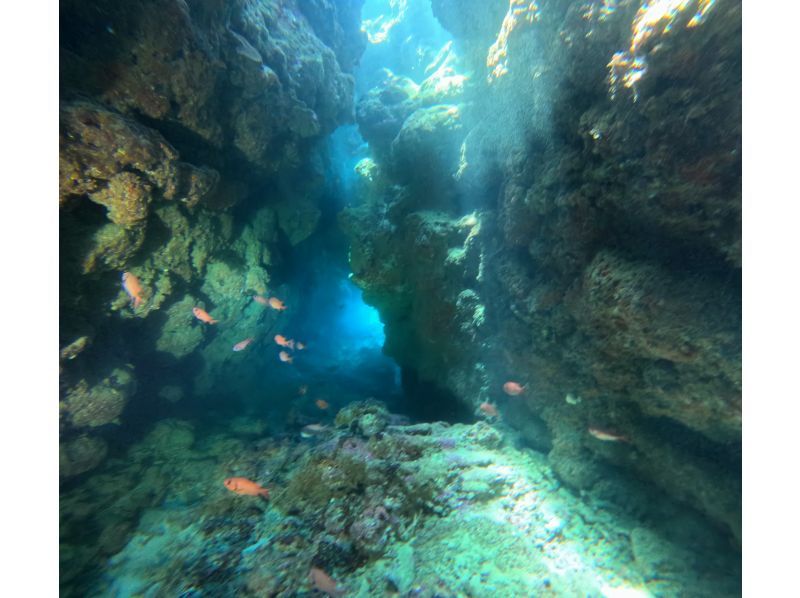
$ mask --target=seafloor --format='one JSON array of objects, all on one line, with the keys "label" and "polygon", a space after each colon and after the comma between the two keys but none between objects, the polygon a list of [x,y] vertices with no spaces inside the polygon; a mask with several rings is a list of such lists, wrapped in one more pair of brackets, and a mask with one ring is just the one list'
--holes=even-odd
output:
[{"label": "seafloor", "polygon": [[[268,422],[251,418],[228,421],[225,426],[203,429],[181,420],[163,420],[125,455],[110,461],[103,472],[62,497],[62,511],[70,513],[61,534],[77,537],[91,528],[104,530],[94,546],[62,546],[63,571],[75,571],[78,560],[109,553],[102,575],[75,595],[119,596],[311,596],[310,565],[337,573],[337,589],[347,596],[733,596],[739,591],[738,561],[725,536],[695,512],[681,508],[628,480],[610,479],[590,493],[577,494],[562,486],[543,454],[519,446],[519,438],[506,424],[391,424],[395,419],[379,401],[352,403],[337,414],[334,426],[312,439],[267,436]],[[220,481],[233,474],[270,481],[271,500],[231,494]]]}]

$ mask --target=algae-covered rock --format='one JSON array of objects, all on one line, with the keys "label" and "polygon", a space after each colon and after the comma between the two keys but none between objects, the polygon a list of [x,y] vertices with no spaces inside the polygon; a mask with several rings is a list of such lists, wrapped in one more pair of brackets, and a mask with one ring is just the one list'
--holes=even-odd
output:
[{"label": "algae-covered rock", "polygon": [[219,174],[209,168],[196,168],[178,161],[178,152],[157,132],[107,109],[88,102],[75,102],[62,105],[60,117],[60,203],[67,206],[85,196],[106,208],[108,220],[124,228],[132,228],[146,221],[150,204],[156,199],[179,199],[192,206],[213,188]]},{"label": "algae-covered rock", "polygon": [[310,236],[317,227],[321,216],[321,211],[315,202],[307,198],[300,198],[278,204],[276,208],[279,226],[289,239],[291,245],[296,245]]},{"label": "algae-covered rock", "polygon": [[204,337],[204,330],[202,326],[196,325],[192,310],[198,303],[192,295],[187,295],[166,309],[166,320],[161,327],[155,342],[156,351],[162,351],[170,354],[176,358],[182,358],[194,351],[202,342]]},{"label": "algae-covered rock", "polygon": [[382,403],[375,401],[362,401],[349,404],[338,412],[335,419],[335,425],[338,427],[345,427],[356,433],[369,437],[379,433],[388,425],[389,419],[389,414],[385,407]]},{"label": "algae-covered rock", "polygon": [[79,356],[90,344],[91,340],[89,336],[84,335],[71,342],[60,350],[59,355],[59,360],[72,360]]},{"label": "algae-covered rock", "polygon": [[[61,321],[66,323],[65,339],[91,330],[97,352],[113,349],[146,361],[160,351],[182,359],[199,347],[204,330],[174,307],[201,293],[208,293],[199,303],[235,321],[244,309],[246,295],[268,293],[272,268],[280,258],[276,206],[280,206],[280,225],[293,244],[307,238],[317,227],[322,185],[321,168],[312,165],[318,139],[353,117],[353,62],[363,48],[363,39],[345,39],[345,32],[359,31],[359,2],[299,4],[269,2],[225,8],[212,2],[189,5],[171,0],[149,0],[135,5],[66,1],[62,8],[60,163]],[[233,342],[226,337],[204,357],[214,383],[226,386],[223,364]],[[143,304],[134,310],[119,281],[125,271],[135,274],[143,289]],[[230,209],[246,199],[250,202],[240,214]]]},{"label": "algae-covered rock", "polygon": [[88,247],[82,258],[82,273],[87,274],[100,270],[123,270],[143,244],[145,236],[144,227],[125,228],[113,223],[106,223],[100,227],[93,233],[88,242]]},{"label": "algae-covered rock", "polygon": [[109,208],[109,219],[124,226],[140,221],[144,216],[154,188],[166,190],[169,179],[173,177],[178,154],[160,134],[101,106],[84,101],[62,105],[60,115],[60,203],[64,204],[75,198],[86,196]]},{"label": "algae-covered rock", "polygon": [[64,478],[75,476],[95,468],[105,459],[107,452],[107,444],[103,439],[87,435],[82,435],[77,438],[59,443],[59,475]]},{"label": "algae-covered rock", "polygon": [[245,280],[244,273],[241,269],[226,262],[222,261],[210,261],[207,266],[206,271],[201,290],[216,306],[233,300],[241,298]]},{"label": "algae-covered rock", "polygon": [[442,104],[416,110],[404,122],[392,144],[392,162],[397,178],[401,181],[415,185],[443,184],[457,169],[462,130],[459,108],[455,105]]},{"label": "algae-covered rock", "polygon": [[404,122],[408,117],[419,105],[416,97],[419,91],[419,86],[409,78],[388,75],[380,86],[370,89],[358,103],[356,113],[360,134],[370,145],[371,150],[379,155],[388,155],[393,141],[402,128]]},{"label": "algae-covered rock", "polygon": [[144,440],[130,451],[131,458],[136,460],[143,459],[150,455],[162,456],[171,455],[179,455],[187,453],[195,442],[195,435],[193,426],[188,422],[170,419],[158,421]]},{"label": "algae-covered rock", "polygon": [[273,258],[270,246],[276,242],[278,237],[278,222],[276,213],[271,207],[264,207],[257,211],[249,221],[240,234],[231,244],[231,248],[242,256],[247,268],[244,285],[247,290],[258,295],[264,295],[267,291],[270,279],[268,268],[272,266]]},{"label": "algae-covered rock", "polygon": [[203,212],[192,218],[177,205],[161,206],[155,214],[164,229],[162,238],[163,243],[153,251],[145,268],[176,275],[187,282],[202,276],[209,258],[224,242],[229,235],[229,226],[223,218],[215,218]]},{"label": "algae-covered rock", "polygon": [[64,408],[71,423],[78,427],[96,427],[117,421],[125,405],[135,390],[136,384],[131,367],[115,367],[110,375],[96,383],[92,384],[83,379],[67,392],[64,402]]},{"label": "algae-covered rock", "polygon": [[173,385],[166,385],[159,390],[158,395],[161,398],[171,403],[176,403],[183,399],[185,394],[183,388],[179,386]]}]

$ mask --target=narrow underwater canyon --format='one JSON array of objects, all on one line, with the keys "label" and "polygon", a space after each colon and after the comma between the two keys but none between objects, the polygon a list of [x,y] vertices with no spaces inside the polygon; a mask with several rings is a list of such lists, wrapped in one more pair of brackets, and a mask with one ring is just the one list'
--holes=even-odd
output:
[{"label": "narrow underwater canyon", "polygon": [[[739,0],[630,1],[504,0],[65,0],[60,3],[59,305],[61,589],[65,596],[464,596],[736,596],[741,594],[741,7]],[[270,496],[236,494],[222,480],[243,478],[262,484]]]}]

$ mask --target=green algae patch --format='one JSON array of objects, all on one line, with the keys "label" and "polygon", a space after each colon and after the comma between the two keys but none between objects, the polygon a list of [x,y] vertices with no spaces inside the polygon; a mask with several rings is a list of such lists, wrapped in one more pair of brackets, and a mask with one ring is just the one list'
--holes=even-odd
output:
[{"label": "green algae patch", "polygon": [[194,351],[202,343],[204,336],[204,329],[196,322],[191,310],[197,304],[195,298],[191,296],[185,296],[166,310],[166,319],[161,327],[155,343],[156,350],[165,352],[177,358],[185,357]]}]

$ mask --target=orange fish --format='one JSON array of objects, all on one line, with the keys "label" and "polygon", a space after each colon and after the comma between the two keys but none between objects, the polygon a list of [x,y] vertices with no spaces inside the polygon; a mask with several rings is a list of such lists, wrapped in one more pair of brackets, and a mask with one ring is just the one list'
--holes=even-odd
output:
[{"label": "orange fish", "polygon": [[195,306],[192,310],[193,315],[198,319],[205,323],[214,324],[218,323],[218,320],[213,319],[211,315],[201,308]]},{"label": "orange fish", "polygon": [[254,295],[253,298],[256,302],[260,304],[265,306],[269,306],[269,302],[268,299],[262,296],[258,295]]},{"label": "orange fish", "polygon": [[258,496],[265,498],[269,498],[269,491],[258,484],[244,477],[234,477],[225,479],[224,484],[231,492],[243,495]]},{"label": "orange fish", "polygon": [[512,381],[508,381],[503,385],[503,389],[505,393],[511,396],[517,396],[522,393],[523,393],[526,387],[519,384],[519,383]]},{"label": "orange fish", "polygon": [[309,578],[316,589],[330,596],[336,597],[344,595],[344,591],[337,588],[337,582],[322,570],[316,567],[311,567],[309,574]]},{"label": "orange fish", "polygon": [[291,363],[293,362],[293,358],[285,351],[280,351],[279,356],[280,361],[284,362],[285,363]]},{"label": "orange fish", "polygon": [[625,436],[612,432],[591,426],[588,429],[589,434],[595,438],[602,441],[617,442],[630,442],[630,440]]},{"label": "orange fish", "polygon": [[484,402],[479,405],[479,409],[488,416],[493,417],[499,417],[499,413],[494,405],[487,402]]},{"label": "orange fish", "polygon": [[314,402],[318,408],[322,410],[325,410],[329,408],[329,403],[322,399],[318,399]]},{"label": "orange fish", "polygon": [[304,395],[307,393],[308,387],[307,385],[303,385],[298,388],[298,394],[300,395]]},{"label": "orange fish", "polygon": [[128,294],[132,301],[134,309],[139,307],[143,302],[141,297],[142,289],[139,279],[136,276],[129,272],[124,272],[122,275],[123,287],[126,293]]},{"label": "orange fish", "polygon": [[296,342],[296,344],[295,346],[297,350],[303,350],[306,348],[304,343],[300,342]]},{"label": "orange fish", "polygon": [[286,339],[283,335],[278,334],[274,336],[275,342],[279,345],[283,347],[288,347],[286,348],[294,349],[294,341],[290,339]]},{"label": "orange fish", "polygon": [[275,297],[271,297],[268,301],[269,306],[277,310],[283,310],[287,309],[287,308],[282,301]]},{"label": "orange fish", "polygon": [[247,348],[253,341],[254,343],[254,338],[250,337],[243,340],[235,344],[232,349],[235,353],[243,350]]}]

